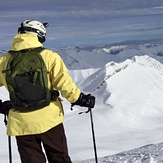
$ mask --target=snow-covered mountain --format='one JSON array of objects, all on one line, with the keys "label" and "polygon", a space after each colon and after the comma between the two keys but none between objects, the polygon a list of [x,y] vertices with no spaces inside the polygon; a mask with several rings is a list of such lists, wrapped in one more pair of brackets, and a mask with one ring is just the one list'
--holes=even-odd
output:
[{"label": "snow-covered mountain", "polygon": [[[69,72],[74,80],[83,92],[93,94],[96,98],[96,105],[93,111],[93,117],[99,163],[141,163],[161,163],[163,160],[162,156],[163,128],[163,99],[163,59],[163,43],[159,40],[155,41],[140,41],[126,42],[112,45],[69,47],[67,48],[53,49],[60,54],[70,71]],[[65,110],[65,121],[64,123],[67,136],[70,155],[72,157],[73,163],[94,163],[94,155],[89,114],[84,113],[79,115],[78,113],[87,109],[75,106],[73,111],[70,110],[70,104],[63,98],[63,103]],[[7,148],[7,141],[5,135],[5,128],[3,122],[3,116],[0,115],[1,120],[0,125],[2,129],[2,135],[0,139],[3,149],[0,153],[0,160],[3,159],[2,163],[7,162],[8,149]],[[20,162],[14,139],[13,140],[13,149],[14,163],[18,163]],[[3,87],[2,89],[1,87],[0,96],[5,101],[8,97],[8,95]],[[110,50],[114,49],[114,53],[115,54]]]},{"label": "snow-covered mountain", "polygon": [[[96,96],[98,105],[96,107],[94,111],[97,141],[99,149],[98,151],[100,156],[106,156],[106,153],[112,154],[131,149],[148,144],[153,143],[161,142],[163,140],[161,132],[162,128],[162,117],[163,113],[162,109],[163,71],[163,65],[156,60],[146,55],[144,56],[136,56],[121,63],[110,62],[103,67],[87,77],[77,84],[84,90],[90,92]],[[88,122],[83,123],[85,124],[79,124],[82,129]],[[82,145],[86,141],[83,137]],[[89,135],[84,134],[84,137],[89,137]],[[83,152],[86,157],[86,154],[83,148]],[[71,120],[73,124],[73,120],[71,119]],[[72,136],[74,136],[69,133]]]},{"label": "snow-covered mountain", "polygon": [[73,70],[85,69],[96,68],[100,68],[106,64],[111,61],[118,62],[118,63],[134,57],[136,55],[138,56],[147,55],[163,63],[163,40],[156,40],[140,41],[136,40],[138,41],[128,41],[112,44],[105,45],[87,46],[60,48],[56,49],[58,48],[51,49],[58,52],[61,56],[65,62],[68,68],[68,69]]},{"label": "snow-covered mountain", "polygon": [[[103,156],[107,156],[104,151],[110,151],[109,154],[114,154],[129,149],[133,149],[148,144],[161,142],[163,139],[158,128],[162,128],[161,122],[162,112],[163,78],[163,71],[162,58],[163,46],[162,42],[151,43],[147,42],[136,43],[130,44],[123,44],[111,46],[109,47],[111,48],[117,49],[118,54],[114,55],[103,50],[104,47],[97,47],[90,49],[88,47],[80,48],[67,48],[63,53],[60,51],[62,57],[70,56],[76,61],[70,64],[70,60],[65,59],[67,66],[71,69],[70,73],[83,91],[90,92],[96,96],[98,104],[94,112],[96,127],[96,132],[98,143],[97,143],[103,150],[97,150]],[[105,159],[101,158],[103,161],[107,162]],[[83,129],[85,124],[81,125]],[[141,158],[138,159],[141,163]],[[154,159],[152,156],[150,160]],[[118,162],[118,158],[117,161],[111,161],[114,162]],[[106,48],[110,49],[106,45]],[[90,160],[86,162],[92,162]],[[159,131],[157,135],[157,130]]]}]

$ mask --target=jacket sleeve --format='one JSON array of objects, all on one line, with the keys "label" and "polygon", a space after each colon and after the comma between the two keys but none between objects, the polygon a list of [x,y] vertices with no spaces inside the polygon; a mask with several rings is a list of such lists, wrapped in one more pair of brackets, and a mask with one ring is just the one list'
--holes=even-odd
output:
[{"label": "jacket sleeve", "polygon": [[71,77],[68,73],[67,67],[65,65],[63,61],[60,56],[56,53],[53,53],[55,56],[54,60],[53,65],[50,72],[51,79],[51,83],[54,88],[60,91],[62,96],[68,100],[68,101],[72,103],[76,102],[80,95],[80,90],[73,81]]},{"label": "jacket sleeve", "polygon": [[0,87],[3,86],[5,86],[7,88],[6,80],[5,77],[5,73],[2,72],[5,70],[6,70],[7,65],[10,55],[7,53],[3,55],[0,57]]}]

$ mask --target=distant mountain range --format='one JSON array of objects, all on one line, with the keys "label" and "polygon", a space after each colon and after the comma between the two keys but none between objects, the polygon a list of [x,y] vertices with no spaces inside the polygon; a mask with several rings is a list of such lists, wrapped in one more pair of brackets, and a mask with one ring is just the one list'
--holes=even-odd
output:
[{"label": "distant mountain range", "polygon": [[[50,48],[53,50],[59,53],[60,57],[61,56],[69,70],[75,70],[93,68],[99,68],[111,61],[119,62],[123,62],[127,59],[134,57],[135,55],[139,56],[143,55],[147,55],[163,63],[163,39],[154,39],[152,40],[132,40],[109,44],[92,45],[80,46],[76,46],[60,48]],[[4,54],[8,50],[0,50],[0,55]]]},{"label": "distant mountain range", "polygon": [[95,68],[99,68],[107,63],[111,61],[120,62],[122,62],[135,56],[135,55],[139,56],[143,55],[147,55],[163,63],[163,40],[161,39],[162,40],[156,39],[158,40],[140,40],[142,41],[136,40],[132,41],[128,41],[112,44],[106,44],[90,46],[80,46],[76,47],[58,48],[53,48],[51,49],[57,52],[58,52],[65,62],[68,68],[68,69],[73,70],[82,69]]}]

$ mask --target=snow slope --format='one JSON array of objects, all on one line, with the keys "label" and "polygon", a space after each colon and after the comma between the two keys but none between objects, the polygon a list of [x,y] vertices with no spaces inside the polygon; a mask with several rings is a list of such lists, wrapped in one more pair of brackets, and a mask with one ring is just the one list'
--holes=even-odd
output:
[{"label": "snow slope", "polygon": [[[113,155],[108,156],[101,158],[98,159],[98,162],[103,163],[162,163],[163,161],[163,143],[160,143],[156,144],[149,144],[142,147],[131,150],[130,150]],[[88,160],[82,161],[82,163],[94,163],[94,159],[90,159]]]},{"label": "snow slope", "polygon": [[[97,150],[99,159],[99,163],[104,162],[117,162],[132,163],[137,162],[161,162],[161,152],[157,153],[158,149],[162,149],[163,135],[163,111],[162,106],[163,84],[163,69],[162,58],[163,44],[159,43],[151,43],[145,42],[140,44],[136,43],[130,44],[125,44],[125,48],[122,50],[122,44],[116,47],[121,47],[121,51],[114,55],[100,49],[109,47],[72,47],[64,49],[56,49],[62,57],[70,70],[70,74],[83,92],[95,95],[96,99],[96,106],[93,110],[93,116],[96,139]],[[75,106],[73,111],[70,110],[70,104],[63,98],[63,102],[65,110],[65,119],[64,123],[67,136],[70,155],[74,163],[87,162],[93,162],[94,155],[90,122],[90,115],[85,113],[78,115],[79,112],[86,110],[86,108]],[[8,153],[7,138],[5,135],[5,127],[3,123],[3,116],[0,115],[1,120],[0,123],[1,129],[0,146],[0,160],[4,163],[8,161]],[[20,163],[14,138],[13,137],[12,142],[13,157],[14,163]],[[8,99],[8,95],[4,88],[1,88],[0,97],[4,100]],[[142,158],[146,157],[148,154],[148,159],[142,161]],[[150,146],[145,146],[149,144],[154,144]],[[146,150],[150,148],[152,150]],[[146,147],[140,148],[142,146]]]},{"label": "snow slope", "polygon": [[[163,65],[159,62],[154,59],[147,56],[136,56],[130,60],[129,59],[122,63],[109,63],[103,68],[97,71],[79,84],[79,86],[84,90],[91,91],[96,96],[97,100],[97,105],[93,112],[96,129],[96,136],[99,156],[105,156],[109,154],[113,154],[130,149],[131,149],[147,144],[153,143],[157,143],[162,141],[162,120],[163,122],[162,113],[162,96],[163,84],[162,86],[163,78]],[[90,158],[92,157],[86,149],[90,147],[91,137],[90,133],[85,131],[90,130],[88,125],[89,123],[89,116],[87,120],[85,115],[81,115],[81,117],[77,117],[73,115],[73,118],[69,121],[64,124],[68,125],[70,122],[70,126],[74,124],[74,121],[77,121],[76,118],[85,118],[81,121],[86,123],[80,123],[80,131],[83,129],[83,135],[79,131],[78,127],[74,128],[78,134],[74,135],[70,129],[69,137],[72,138],[69,144],[73,144],[71,148],[76,148],[79,146],[79,142],[74,144],[73,145],[74,139],[77,141],[80,135],[81,138],[80,143],[85,144],[83,148],[84,149],[80,149],[79,155],[74,151],[74,158],[77,159],[79,158],[82,159],[81,153],[84,153],[84,156]]]}]

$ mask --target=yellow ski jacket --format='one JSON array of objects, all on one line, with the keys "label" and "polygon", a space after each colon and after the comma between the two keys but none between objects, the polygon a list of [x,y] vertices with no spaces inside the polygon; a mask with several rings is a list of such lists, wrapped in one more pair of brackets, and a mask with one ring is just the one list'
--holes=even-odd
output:
[{"label": "yellow ski jacket", "polygon": [[[64,116],[62,105],[59,99],[59,98],[54,102],[52,102],[47,106],[41,109],[35,111],[24,113],[19,112],[12,109],[10,109],[8,117],[7,134],[7,135],[14,136],[27,135],[43,133],[63,122]],[[71,103],[75,102],[79,97],[80,93],[80,90],[72,80],[73,79],[69,76],[68,71],[60,56],[57,53],[47,49],[46,49],[41,52],[41,55],[46,65],[48,72],[50,72],[48,75],[48,85],[49,89],[53,88],[60,91],[61,95],[65,98]],[[14,38],[12,43],[11,50],[17,51],[30,48],[42,47],[43,46],[38,40],[37,36],[30,34],[17,34]],[[5,78],[5,73],[2,73],[3,70],[6,70],[7,63],[11,56],[9,53],[7,53],[0,57],[0,86],[5,86],[7,90],[7,86]]]}]

